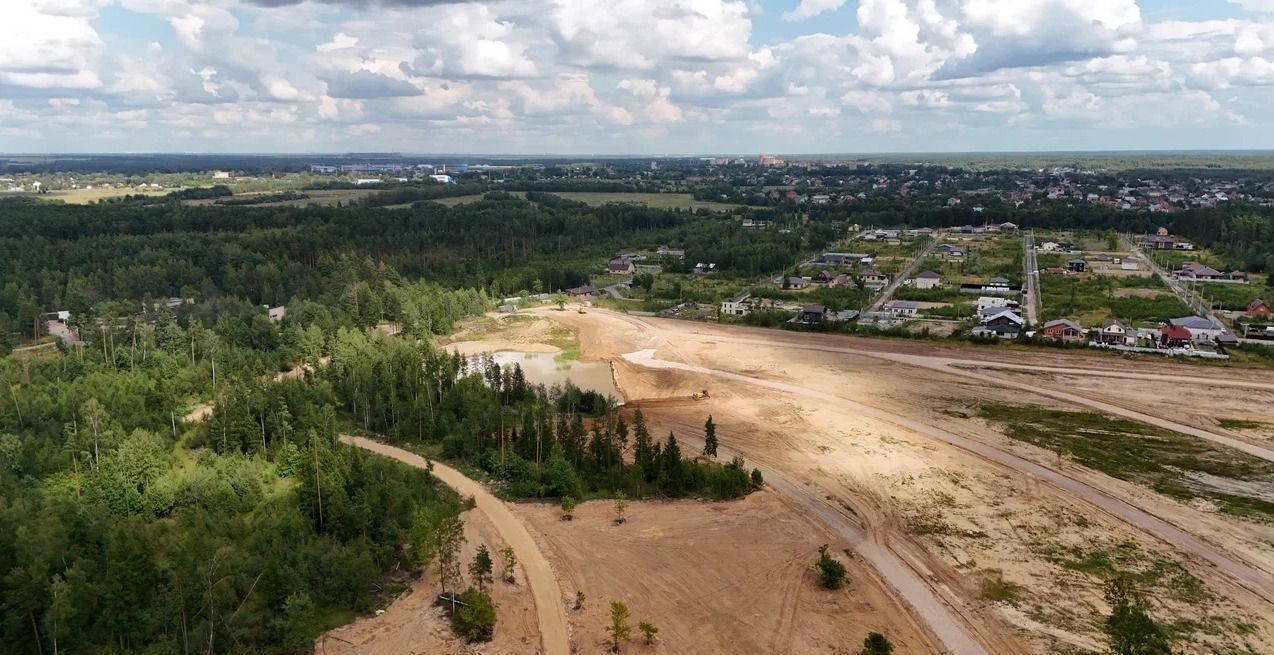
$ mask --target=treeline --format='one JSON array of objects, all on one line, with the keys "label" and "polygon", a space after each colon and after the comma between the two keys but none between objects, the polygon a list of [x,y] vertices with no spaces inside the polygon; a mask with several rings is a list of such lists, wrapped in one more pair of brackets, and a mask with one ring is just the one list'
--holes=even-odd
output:
[{"label": "treeline", "polygon": [[[330,363],[323,372],[338,402],[361,429],[418,447],[434,447],[446,458],[470,462],[490,472],[514,497],[610,495],[620,490],[634,497],[653,495],[677,497],[688,495],[730,498],[746,493],[753,485],[741,462],[725,465],[684,457],[671,434],[663,446],[653,440],[638,412],[632,431],[608,399],[569,386],[549,389],[528,384],[519,367],[501,368],[490,360],[471,361],[402,340],[342,329],[333,340]],[[250,427],[261,421],[244,420],[241,440],[249,450],[261,431]],[[265,407],[268,403],[246,402],[242,406]]]},{"label": "treeline", "polygon": [[88,319],[105,301],[142,301],[133,311],[149,307],[152,299],[171,297],[194,299],[198,308],[225,296],[252,305],[293,305],[306,300],[350,312],[363,325],[394,318],[394,299],[381,291],[386,283],[419,278],[447,286],[485,289],[491,297],[554,291],[585,284],[608,256],[632,247],[684,246],[689,254],[684,266],[696,261],[712,262],[725,274],[756,275],[780,270],[794,262],[801,252],[818,250],[839,232],[833,225],[793,226],[790,231],[768,230],[740,232],[732,219],[621,204],[596,207],[540,196],[536,203],[492,192],[483,201],[449,208],[435,203],[419,203],[408,209],[289,207],[216,207],[109,205],[79,206],[25,202],[5,203],[0,226],[0,334],[30,331],[40,311],[70,310],[75,320]]},{"label": "treeline", "polygon": [[275,193],[246,195],[242,196],[216,200],[213,204],[224,206],[246,206],[298,200],[303,200],[310,197],[306,194],[294,191],[284,191]]}]

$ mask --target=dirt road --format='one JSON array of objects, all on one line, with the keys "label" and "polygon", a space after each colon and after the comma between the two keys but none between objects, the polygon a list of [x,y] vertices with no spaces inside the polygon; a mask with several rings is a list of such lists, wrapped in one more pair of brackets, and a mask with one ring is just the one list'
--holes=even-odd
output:
[{"label": "dirt road", "polygon": [[[878,351],[852,347],[824,345],[808,338],[796,343],[789,343],[783,334],[771,340],[736,336],[727,333],[710,334],[711,340],[746,345],[774,346],[869,357],[946,372],[987,383],[1017,389],[1094,409],[1104,413],[1137,421],[1211,441],[1269,461],[1274,461],[1274,448],[1250,442],[1081,395],[1044,386],[978,372],[973,369],[986,367],[1112,377],[1153,382],[1188,383],[1270,390],[1274,388],[1274,383],[1252,380],[1235,380],[1198,376],[1182,378],[1176,375],[1093,369],[1037,367],[1026,365],[1006,364],[938,356]],[[628,321],[641,320],[625,316]]]},{"label": "dirt road", "polygon": [[[540,629],[541,651],[544,655],[569,655],[571,649],[562,593],[552,568],[525,527],[503,502],[486,490],[483,486],[449,467],[434,461],[432,474],[463,496],[473,496],[478,509],[490,520],[504,541],[512,547],[523,569],[534,599]],[[342,435],[341,441],[419,468],[428,468],[429,462],[414,453],[362,437]]]},{"label": "dirt road", "polygon": [[[640,366],[678,370],[710,375],[828,402],[851,406],[858,413],[941,440],[1005,466],[1031,475],[1067,491],[1182,550],[1205,560],[1251,591],[1274,603],[1274,580],[1266,573],[1238,561],[1178,527],[1129,504],[1105,494],[1059,472],[990,446],[908,418],[816,389],[678,362],[655,359],[653,348],[624,355],[624,359]],[[916,605],[932,599],[932,594],[918,595],[913,601],[906,588],[897,588],[931,623],[931,627],[942,636],[943,631],[958,627],[953,618],[928,613],[935,610]],[[871,553],[863,552],[888,579],[891,572],[880,568],[893,563],[876,554],[880,561],[873,560]],[[949,647],[956,647],[943,636]],[[958,638],[958,633],[952,633],[952,640]]]}]

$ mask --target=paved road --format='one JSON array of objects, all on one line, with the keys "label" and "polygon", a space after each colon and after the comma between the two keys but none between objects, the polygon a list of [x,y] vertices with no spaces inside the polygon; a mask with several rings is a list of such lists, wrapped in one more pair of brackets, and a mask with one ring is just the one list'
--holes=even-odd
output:
[{"label": "paved road", "polygon": [[867,312],[878,312],[883,305],[893,296],[899,286],[912,277],[915,271],[937,245],[939,240],[939,235],[935,234],[926,246],[913,260],[905,270],[896,276],[867,310]]},{"label": "paved road", "polygon": [[1033,237],[1033,231],[1027,231],[1023,236],[1024,258],[1025,319],[1028,327],[1039,325],[1038,314],[1040,304],[1039,281],[1039,273]]},{"label": "paved road", "polygon": [[[468,478],[458,471],[434,461],[432,474],[463,496],[473,496],[477,509],[487,516],[505,542],[512,547],[523,569],[535,603],[541,639],[541,652],[545,655],[569,655],[571,650],[563,597],[554,571],[525,527],[512,513],[504,503],[489,492],[479,483]],[[428,462],[416,454],[366,438],[342,435],[341,441],[400,461],[418,468],[428,468]]]},{"label": "paved road", "polygon": [[[654,349],[623,355],[626,360],[642,366],[681,370],[720,377],[849,408],[854,412],[940,440],[996,463],[1032,476],[1071,494],[1191,555],[1201,558],[1247,589],[1270,601],[1274,601],[1274,577],[1233,558],[1181,528],[1128,503],[1089,486],[1060,472],[994,447],[873,406],[864,404],[818,389],[679,362],[654,359]],[[869,552],[861,553],[918,612],[953,653],[984,653],[982,646],[976,642],[965,627],[917,576],[890,552]],[[1113,414],[1137,414],[1112,405],[1108,411]],[[1031,389],[1028,385],[1020,385],[1038,393],[1052,396],[1051,389]],[[994,383],[1001,384],[1005,381],[986,376]]]}]

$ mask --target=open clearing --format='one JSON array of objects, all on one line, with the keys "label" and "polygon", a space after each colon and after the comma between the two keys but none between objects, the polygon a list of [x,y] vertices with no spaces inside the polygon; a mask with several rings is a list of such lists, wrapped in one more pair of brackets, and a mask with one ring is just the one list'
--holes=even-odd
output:
[{"label": "open clearing", "polygon": [[[765,472],[767,489],[735,503],[633,502],[625,526],[611,526],[609,502],[585,503],[572,523],[547,504],[513,506],[553,568],[562,595],[586,592],[585,610],[566,613],[577,652],[601,652],[607,600],[626,600],[636,621],[649,619],[662,629],[654,652],[836,652],[857,643],[866,630],[883,630],[907,653],[1103,653],[1104,581],[1119,572],[1135,575],[1151,600],[1151,613],[1171,630],[1178,654],[1255,655],[1274,647],[1274,523],[1264,519],[1265,482],[1274,453],[1274,376],[1264,370],[1123,359],[1093,355],[818,335],[633,317],[595,309],[583,315],[546,308],[512,317],[473,320],[448,346],[469,350],[578,348],[584,360],[609,361],[630,410],[641,408],[655,436],[674,432],[687,450],[697,449],[708,413],[717,424],[723,458],[738,454]],[[850,568],[849,590],[829,594],[816,589],[809,566],[818,543],[830,543]],[[1150,448],[1154,468],[1137,468],[1141,448]],[[709,387],[712,399],[693,402],[691,392]],[[1058,440],[1067,441],[1074,455],[1053,449]]]},{"label": "open clearing", "polygon": [[[343,189],[301,190],[297,192],[305,194],[307,198],[249,205],[253,207],[271,207],[286,206],[303,207],[312,205],[325,206],[333,206],[339,203],[348,203],[352,201],[361,200],[382,190],[374,188],[365,188],[361,189]],[[216,205],[216,201],[225,198],[206,198],[202,199],[182,201],[189,206],[205,206]],[[267,192],[260,193],[237,194],[231,197],[238,199],[249,198],[254,195],[263,195]]]},{"label": "open clearing", "polygon": [[[704,415],[712,413],[723,445],[853,516],[892,557],[907,563],[989,652],[1096,652],[1102,649],[1103,580],[1117,570],[1137,574],[1154,600],[1153,615],[1175,627],[1178,653],[1261,653],[1273,643],[1274,526],[1221,513],[1215,505],[1175,498],[1133,479],[1118,479],[1006,434],[1003,427],[976,414],[980,403],[1021,404],[1091,413],[1095,406],[1147,416],[1166,404],[1198,410],[1196,399],[1266,393],[1274,384],[1268,372],[1128,361],[1099,357],[809,335],[630,317],[596,310],[586,315],[549,311],[540,314],[579,330],[583,356],[612,360],[619,385],[631,404],[642,408],[657,435],[670,429],[689,444],[701,435]],[[1083,389],[1053,382],[1046,373],[1030,370],[1008,372],[968,371],[949,366],[964,361],[963,365],[1032,366],[1070,370],[1087,382]],[[1240,443],[1259,441],[1180,412],[1164,424]],[[624,359],[624,355],[654,348],[651,361],[681,362],[704,371],[654,368]],[[687,399],[691,391],[711,387],[713,399],[698,404]],[[1136,399],[1156,394],[1156,405],[1138,406]],[[704,625],[704,634],[730,628]],[[953,445],[952,439],[963,440],[975,450]],[[707,371],[729,371],[736,378],[722,377]]]},{"label": "open clearing", "polygon": [[[599,192],[547,192],[564,198],[585,203],[591,206],[597,206],[608,203],[635,203],[655,208],[692,210],[705,209],[712,211],[728,211],[740,208],[740,205],[696,200],[691,194],[663,193],[621,193]],[[481,194],[438,199],[433,201],[449,206],[477,202],[482,199]],[[517,195],[524,197],[524,192],[513,192]]]},{"label": "open clearing", "polygon": [[122,197],[128,195],[161,196],[179,189],[139,189],[131,187],[76,189],[55,190],[44,194],[23,193],[19,194],[0,193],[0,197],[20,196],[49,201],[60,201],[70,204],[88,204],[106,199]]},{"label": "open clearing", "polygon": [[[623,526],[612,525],[612,503],[600,500],[579,505],[572,521],[562,521],[560,509],[541,503],[515,505],[515,512],[532,526],[533,535],[544,546],[567,594],[582,589],[587,599],[583,610],[570,613],[576,649],[583,654],[605,651],[609,599],[627,603],[634,623],[647,619],[659,628],[659,640],[652,647],[634,643],[627,652],[731,654],[833,653],[849,644],[859,644],[870,630],[888,634],[901,654],[941,653],[860,560],[845,555],[845,544],[824,528],[794,511],[777,493],[765,489],[736,502],[687,501],[631,503]],[[825,542],[848,568],[847,585],[836,592],[819,589],[813,561],[818,547]]]}]

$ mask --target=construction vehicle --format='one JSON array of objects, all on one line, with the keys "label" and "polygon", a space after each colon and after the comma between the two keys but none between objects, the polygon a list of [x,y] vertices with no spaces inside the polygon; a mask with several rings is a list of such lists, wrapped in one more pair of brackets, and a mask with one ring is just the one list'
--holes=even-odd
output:
[{"label": "construction vehicle", "polygon": [[692,399],[697,400],[701,400],[709,398],[709,392],[706,388],[692,394]]},{"label": "construction vehicle", "polygon": [[577,309],[577,313],[582,314],[587,314],[586,309],[582,306]]}]

